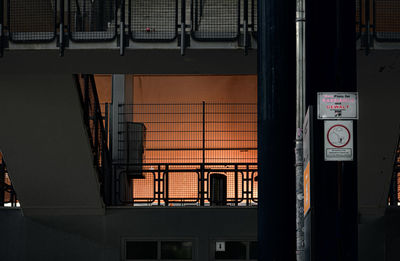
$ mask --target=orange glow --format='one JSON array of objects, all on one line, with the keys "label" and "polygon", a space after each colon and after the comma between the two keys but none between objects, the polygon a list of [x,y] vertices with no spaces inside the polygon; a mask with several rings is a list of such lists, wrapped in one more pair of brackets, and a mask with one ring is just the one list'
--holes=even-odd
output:
[{"label": "orange glow", "polygon": [[[183,104],[192,103],[201,104],[204,100],[207,103],[257,103],[257,75],[243,75],[207,76],[182,75],[162,76],[135,75],[133,85],[133,104]],[[151,109],[155,116],[150,114],[142,117],[133,116],[133,122],[144,122],[147,128],[146,139],[146,148],[144,154],[144,163],[202,163],[202,122],[202,109],[200,104],[194,114],[182,116],[179,112],[180,107],[170,107],[166,106],[159,111]],[[239,109],[250,114],[246,115],[235,114],[234,107],[222,107],[215,106],[214,110],[224,114],[214,114],[206,110],[207,133],[205,137],[207,150],[205,154],[206,163],[257,163],[257,151],[249,149],[257,146],[257,128],[256,124],[232,123],[237,122],[249,121],[256,122],[257,115],[254,110],[255,106],[250,109],[247,107]],[[198,184],[197,172],[169,172],[169,198],[197,198]],[[153,185],[155,176],[152,172],[148,172],[145,179],[133,179],[133,192],[134,198],[153,198],[154,189]],[[96,76],[96,83],[101,103],[111,102],[111,76]],[[167,117],[162,115],[156,115],[160,112],[166,112],[177,115],[168,116],[171,121],[195,121],[200,123],[190,124],[183,124],[179,127],[166,124],[161,126],[154,122],[160,121],[160,117]],[[228,185],[227,198],[233,198],[235,194],[234,187],[234,172],[226,172]],[[238,187],[239,198],[242,193],[242,181],[240,176]],[[201,131],[195,132],[177,132],[176,129],[188,129]],[[253,181],[253,190],[257,198],[257,183]],[[244,171],[242,175],[252,175]],[[177,150],[159,150],[160,148]],[[229,148],[225,150],[218,150],[218,148]],[[154,132],[155,128],[161,132]],[[249,190],[245,186],[243,191]],[[187,150],[189,148],[197,150]]]}]

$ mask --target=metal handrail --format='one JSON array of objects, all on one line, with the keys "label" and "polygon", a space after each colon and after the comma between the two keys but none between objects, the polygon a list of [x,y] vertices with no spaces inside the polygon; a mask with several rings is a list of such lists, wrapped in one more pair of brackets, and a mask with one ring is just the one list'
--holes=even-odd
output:
[{"label": "metal handrail", "polygon": [[[116,178],[115,189],[116,197],[119,204],[126,204],[135,206],[142,205],[170,206],[171,204],[192,205],[205,206],[209,205],[211,201],[210,188],[210,175],[214,173],[222,173],[226,175],[230,174],[230,181],[227,188],[231,195],[227,195],[227,205],[236,206],[243,205],[248,206],[257,204],[258,200],[257,190],[255,191],[258,173],[257,163],[145,163],[141,164],[128,164],[137,169],[135,176],[125,176],[127,172],[117,170],[126,168],[126,164],[114,164],[114,170]],[[171,173],[178,174],[181,178],[188,175],[197,176],[196,180],[191,180],[196,184],[196,188],[189,191],[187,187],[169,186],[174,180],[171,180]],[[121,187],[126,177],[133,185],[133,196],[129,199],[125,199],[124,192]],[[153,189],[145,191],[150,195],[135,195],[136,182],[142,182],[140,186],[145,186]],[[198,195],[194,197],[187,194],[189,193]],[[171,192],[176,197],[170,197]],[[176,198],[177,194],[183,195]],[[136,177],[143,176],[140,178]]]},{"label": "metal handrail", "polygon": [[[98,172],[98,177],[101,184],[103,198],[106,203],[110,203],[109,181],[111,177],[112,168],[111,165],[111,155],[108,148],[108,134],[105,129],[103,122],[103,118],[97,92],[94,77],[93,75],[74,75],[77,88],[78,88],[82,106],[84,115],[84,122],[87,129],[88,135],[92,150],[94,164]],[[83,79],[83,87],[81,81]]]}]

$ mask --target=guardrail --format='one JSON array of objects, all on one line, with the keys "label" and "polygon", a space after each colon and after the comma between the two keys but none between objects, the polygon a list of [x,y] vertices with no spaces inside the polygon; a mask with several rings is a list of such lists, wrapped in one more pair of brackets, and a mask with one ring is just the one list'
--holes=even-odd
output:
[{"label": "guardrail", "polygon": [[110,190],[112,167],[112,162],[110,153],[108,149],[108,134],[104,126],[104,118],[103,118],[95,84],[95,80],[93,75],[75,75],[75,83],[79,91],[82,105],[85,125],[87,128],[89,140],[92,148],[94,165],[97,169],[99,181],[101,184],[101,193],[105,202],[110,203]]},{"label": "guardrail", "polygon": [[118,155],[114,155],[114,175],[118,180],[115,190],[120,203],[138,205],[167,205],[172,204],[205,206],[214,202],[210,187],[215,177],[215,182],[221,182],[224,205],[249,205],[256,204],[257,200],[256,178],[257,174],[257,106],[253,103],[203,103],[185,104],[119,104],[118,109],[118,131],[113,135],[118,135],[118,144],[113,144],[117,147]]},{"label": "guardrail", "polygon": [[177,40],[177,46],[181,45],[183,49],[190,45],[189,36],[198,41],[238,41],[238,46],[243,46],[246,50],[251,47],[249,31],[255,35],[257,29],[256,22],[257,7],[254,0],[103,0],[40,0],[36,1],[26,0],[0,0],[0,37],[5,40],[0,42],[0,53],[7,45],[8,41],[21,44],[54,42],[60,49],[60,54],[63,55],[63,50],[69,46],[69,42],[96,42],[115,41],[116,47],[120,47],[122,55],[129,44],[129,39],[134,42],[169,42]]},{"label": "guardrail", "polygon": [[[190,163],[147,163],[142,164],[129,164],[130,167],[136,169],[134,173],[127,174],[125,164],[118,164],[114,165],[114,174],[117,178],[115,192],[119,203],[136,206],[211,206],[216,205],[247,206],[256,205],[258,201],[258,172],[256,163],[212,163],[208,164]],[[219,179],[215,182],[214,176]]]}]

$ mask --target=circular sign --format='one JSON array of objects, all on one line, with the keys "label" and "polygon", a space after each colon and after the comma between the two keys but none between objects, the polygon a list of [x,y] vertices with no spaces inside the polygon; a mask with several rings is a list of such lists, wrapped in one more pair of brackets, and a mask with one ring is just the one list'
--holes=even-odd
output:
[{"label": "circular sign", "polygon": [[327,139],[330,145],[336,148],[340,148],[344,147],[349,143],[351,136],[350,132],[346,126],[339,124],[338,124],[331,126],[327,133]]}]

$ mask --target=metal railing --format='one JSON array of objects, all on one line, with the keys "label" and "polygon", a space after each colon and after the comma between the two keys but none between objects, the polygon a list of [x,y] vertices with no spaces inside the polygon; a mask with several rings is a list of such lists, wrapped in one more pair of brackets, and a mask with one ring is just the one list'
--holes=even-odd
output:
[{"label": "metal railing", "polygon": [[0,154],[0,206],[3,206],[16,207],[18,203],[17,197],[8,174],[7,166],[1,153]]},{"label": "metal railing", "polygon": [[[142,178],[133,178],[126,176],[124,172],[119,170],[124,169],[127,165],[115,165],[115,175],[117,179],[115,191],[119,202],[125,204],[136,206],[207,206],[212,205],[216,201],[213,197],[213,189],[211,180],[215,173],[226,177],[225,192],[224,200],[217,205],[246,206],[256,205],[258,201],[258,172],[256,163],[214,163],[210,164],[182,163],[145,163],[143,164],[133,164],[129,166],[136,166]],[[128,180],[128,186],[124,186],[126,177]],[[126,199],[128,194],[130,199]]]},{"label": "metal railing", "polygon": [[124,189],[120,186],[125,182],[118,182],[116,191],[121,202],[135,204],[193,204],[206,205],[212,203],[210,199],[210,175],[219,174],[226,178],[226,204],[240,204],[251,205],[257,201],[257,189],[254,183],[257,171],[257,105],[252,103],[203,103],[186,104],[122,104],[118,106],[118,154],[114,159],[114,174],[118,180],[128,180],[129,186]]},{"label": "metal railing", "polygon": [[117,20],[118,14],[117,12],[118,0],[68,0],[68,28],[69,38],[73,41],[83,42],[94,41],[110,41],[115,39],[117,35]]},{"label": "metal railing", "polygon": [[161,1],[157,0],[129,0],[129,35],[133,41],[143,41],[147,42],[158,41],[158,42],[171,41],[175,40],[177,36],[178,24],[178,0],[165,0]]},{"label": "metal railing", "polygon": [[192,22],[191,33],[193,38],[200,41],[233,41],[238,39],[240,31],[241,17],[240,18],[241,0],[191,0],[191,15],[192,13],[191,22]]},{"label": "metal railing", "polygon": [[97,169],[99,181],[101,184],[102,191],[101,192],[104,200],[107,204],[110,199],[110,182],[112,170],[112,162],[110,153],[108,149],[108,135],[104,126],[104,118],[103,118],[95,84],[95,80],[93,75],[75,75],[75,82],[77,87],[78,87],[82,105],[85,125],[87,128],[89,140],[92,148],[94,165]]},{"label": "metal railing", "polygon": [[[57,7],[58,3],[57,0],[40,0],[36,1],[28,0],[7,0],[7,26],[8,36],[10,41],[23,43],[30,42],[47,42],[55,40],[57,33]],[[4,1],[0,1],[1,5]]]},{"label": "metal railing", "polygon": [[394,0],[374,0],[373,5],[373,20],[374,36],[377,41],[388,41],[395,42],[400,41],[400,1]]},{"label": "metal railing", "polygon": [[[255,35],[257,28],[257,9],[256,0],[113,0],[39,0],[35,1],[25,0],[0,0],[0,38],[7,39],[0,42],[0,55],[8,40],[16,43],[47,42],[55,41],[62,55],[64,49],[69,47],[68,42],[99,42],[116,40],[116,45],[121,48],[121,55],[124,48],[129,45],[128,39],[137,42],[166,42],[178,39],[177,45],[181,45],[183,49],[191,44],[186,39],[191,35],[193,39],[200,41],[233,41],[238,40],[239,46],[250,47],[251,37],[246,33],[251,32]],[[179,31],[181,37],[177,38]],[[2,11],[4,7],[6,12]]]}]

